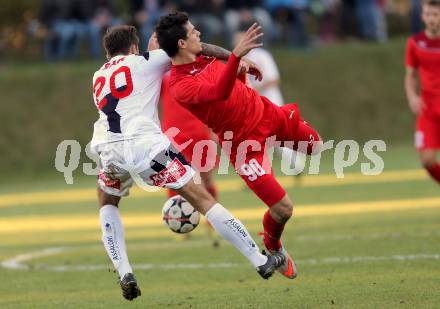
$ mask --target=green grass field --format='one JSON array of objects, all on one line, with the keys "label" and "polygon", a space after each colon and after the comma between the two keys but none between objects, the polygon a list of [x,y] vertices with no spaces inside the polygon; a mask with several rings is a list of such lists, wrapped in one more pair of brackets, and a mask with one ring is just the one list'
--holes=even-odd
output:
[{"label": "green grass field", "polygon": [[[222,241],[219,249],[212,247],[203,224],[192,233],[190,240],[184,240],[161,224],[160,211],[165,199],[164,195],[140,195],[124,200],[121,204],[122,215],[125,220],[128,249],[143,295],[130,304],[121,297],[116,274],[108,271],[110,264],[101,245],[98,217],[94,195],[89,192],[78,193],[79,202],[57,202],[57,198],[67,196],[66,190],[93,189],[93,177],[82,178],[71,186],[63,184],[61,173],[35,181],[11,183],[3,187],[0,198],[0,308],[158,308],[425,308],[438,308],[440,301],[440,196],[438,187],[419,170],[412,147],[391,147],[383,156],[385,160],[385,173],[381,176],[359,176],[359,165],[352,167],[346,182],[335,180],[329,183],[322,180],[331,178],[331,156],[326,156],[323,163],[324,176],[305,176],[301,185],[289,186],[288,191],[296,204],[296,216],[287,226],[284,235],[284,243],[297,262],[300,274],[296,280],[289,281],[277,274],[268,281],[262,280],[242,256],[232,247]],[[260,214],[266,208],[246,188],[222,186],[221,202],[245,223],[255,238],[261,229]],[[18,199],[26,192],[55,190],[59,193],[48,198],[25,204]],[[217,177],[222,184],[238,179],[236,175]]]}]

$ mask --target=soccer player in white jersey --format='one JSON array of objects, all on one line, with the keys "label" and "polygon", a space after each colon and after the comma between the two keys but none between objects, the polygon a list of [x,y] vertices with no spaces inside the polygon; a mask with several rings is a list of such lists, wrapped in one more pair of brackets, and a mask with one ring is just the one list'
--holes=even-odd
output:
[{"label": "soccer player in white jersey", "polygon": [[[264,79],[260,80],[253,78],[248,78],[247,80],[250,86],[257,91],[260,95],[268,98],[272,102],[278,106],[283,106],[285,101],[279,86],[280,84],[280,75],[277,64],[269,51],[263,47],[259,47],[251,50],[246,57],[253,62],[258,64],[261,71],[264,72]],[[305,155],[298,155],[298,152],[286,147],[278,147],[274,150],[283,158],[283,162],[289,162],[289,158],[293,168],[293,173],[296,175],[300,175],[304,169],[306,159]],[[234,35],[234,42],[238,43],[252,23],[244,23]]]},{"label": "soccer player in white jersey", "polygon": [[[123,297],[131,301],[141,294],[126,252],[123,224],[118,209],[120,198],[127,195],[134,181],[173,189],[187,200],[200,212],[205,215],[216,231],[226,240],[235,246],[251,263],[265,280],[272,275],[274,271],[284,263],[285,259],[281,254],[266,255],[261,253],[246,228],[209,194],[203,186],[193,182],[194,171],[162,132],[159,124],[157,106],[159,99],[162,76],[169,68],[171,63],[166,53],[160,49],[151,50],[158,46],[154,38],[150,39],[149,51],[140,56],[138,46],[139,40],[135,27],[123,25],[110,28],[102,40],[109,60],[93,76],[93,98],[99,113],[99,117],[94,126],[94,132],[91,145],[93,151],[99,155],[102,168],[98,180],[98,195],[103,244],[107,253],[119,275]],[[202,52],[206,55],[226,59],[230,53],[220,48],[204,43]],[[255,42],[251,39],[240,48],[247,49]]]}]

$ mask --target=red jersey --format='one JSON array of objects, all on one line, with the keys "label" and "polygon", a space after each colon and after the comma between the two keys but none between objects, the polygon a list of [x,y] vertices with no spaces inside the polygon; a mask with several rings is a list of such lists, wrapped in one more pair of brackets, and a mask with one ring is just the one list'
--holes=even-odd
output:
[{"label": "red jersey", "polygon": [[172,127],[176,127],[180,130],[182,135],[186,136],[191,137],[191,135],[200,135],[209,136],[209,130],[207,126],[194,116],[185,108],[180,105],[170,94],[169,90],[170,86],[169,85],[170,77],[167,75],[165,75],[162,82],[161,95],[162,112],[161,123],[163,131],[165,131]]},{"label": "red jersey", "polygon": [[[421,90],[422,96],[428,108],[431,107],[429,102],[435,101],[437,105],[440,105],[440,38],[435,39],[431,39],[426,36],[425,31],[411,37],[407,42],[406,57],[406,66],[417,69],[419,73],[421,84]],[[440,106],[435,108],[440,110]]]},{"label": "red jersey", "polygon": [[226,64],[212,57],[200,56],[192,63],[180,65],[173,65],[171,69],[170,91],[180,104],[186,108],[194,115],[207,125],[222,139],[225,131],[233,131],[233,140],[239,141],[246,137],[259,123],[262,119],[265,106],[261,98],[257,92],[249,87],[241,80],[236,78],[236,74],[240,60],[233,53]]},{"label": "red jersey", "polygon": [[[203,122],[209,125],[219,137],[220,141],[224,138],[223,133],[228,130],[233,132],[232,145],[229,159],[238,173],[252,190],[270,207],[280,201],[287,194],[275,178],[265,152],[267,137],[274,136],[283,142],[290,141],[294,143],[288,146],[298,150],[300,141],[307,141],[307,153],[311,153],[315,143],[320,140],[316,131],[305,122],[300,120],[300,112],[295,104],[287,104],[280,108],[264,97],[260,97],[258,93],[249,87],[236,75],[240,60],[232,53],[226,65],[216,59],[202,56],[198,57],[195,62],[182,65],[173,65],[171,69],[170,91],[180,104],[184,106]],[[243,140],[254,140],[262,146],[259,150],[248,149],[250,145],[240,148]]]}]

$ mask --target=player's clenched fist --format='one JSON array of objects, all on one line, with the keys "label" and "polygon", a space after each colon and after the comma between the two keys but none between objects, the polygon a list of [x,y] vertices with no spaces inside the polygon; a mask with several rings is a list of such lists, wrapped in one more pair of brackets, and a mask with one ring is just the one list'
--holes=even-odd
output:
[{"label": "player's clenched fist", "polygon": [[258,23],[254,23],[247,31],[240,41],[238,43],[234,49],[233,52],[237,57],[242,57],[246,55],[250,50],[263,46],[263,43],[258,43],[258,39],[264,35],[261,31],[261,26],[258,25]]},{"label": "player's clenched fist", "polygon": [[257,64],[247,58],[242,58],[242,62],[246,62],[248,64],[248,68],[247,73],[254,76],[255,78],[255,80],[262,81],[263,77],[261,70]]}]

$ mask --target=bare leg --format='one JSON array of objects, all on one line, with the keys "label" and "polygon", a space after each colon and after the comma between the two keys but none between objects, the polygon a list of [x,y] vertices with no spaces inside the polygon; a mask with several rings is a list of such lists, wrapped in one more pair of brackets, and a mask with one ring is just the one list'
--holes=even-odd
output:
[{"label": "bare leg", "polygon": [[[201,172],[200,174],[202,181],[203,184],[207,190],[213,197],[213,198],[217,200],[217,190],[215,184],[212,169],[211,171],[205,172]],[[214,247],[218,247],[220,244],[217,234],[214,233],[214,230],[211,224],[207,221],[206,222],[206,228],[208,236],[211,240]]]},{"label": "bare leg", "polygon": [[194,208],[204,215],[217,203],[215,199],[210,195],[203,185],[199,185],[195,184],[192,178],[186,185],[179,189],[175,190],[178,194],[185,198]]}]

